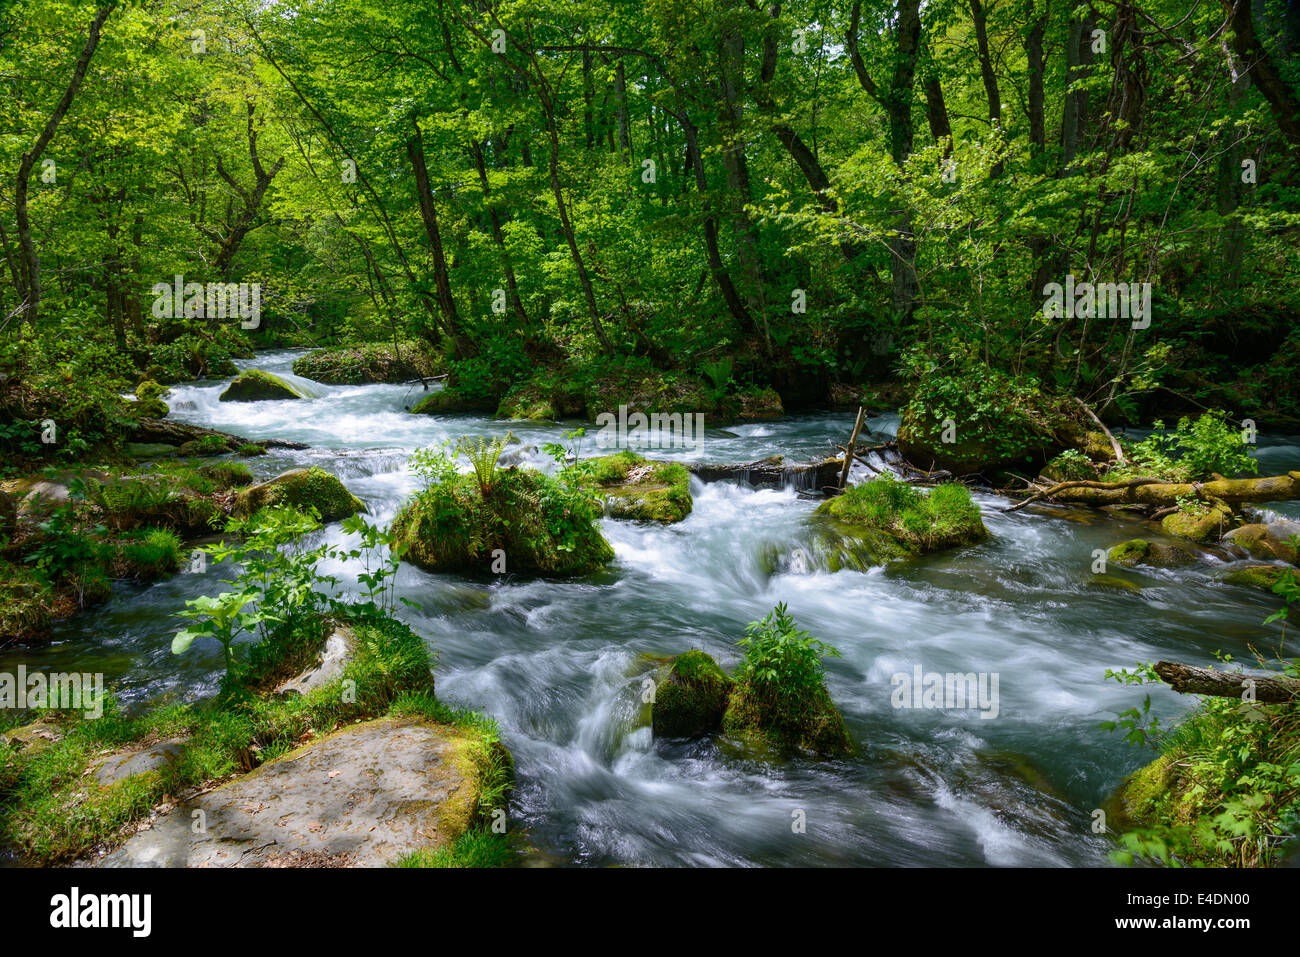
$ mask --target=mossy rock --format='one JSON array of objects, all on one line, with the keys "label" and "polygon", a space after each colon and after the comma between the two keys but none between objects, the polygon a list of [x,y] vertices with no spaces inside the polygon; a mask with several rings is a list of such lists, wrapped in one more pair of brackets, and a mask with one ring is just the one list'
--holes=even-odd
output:
[{"label": "mossy rock", "polygon": [[587,460],[579,466],[590,484],[604,501],[607,515],[614,518],[656,521],[666,524],[681,521],[691,513],[693,502],[689,489],[690,473],[681,464],[648,460],[632,451],[625,451],[616,454]]},{"label": "mossy rock", "polygon": [[131,407],[131,411],[139,418],[161,419],[166,417],[170,410],[168,405],[163,400],[155,398],[137,400]]},{"label": "mossy rock", "polygon": [[721,729],[723,717],[735,682],[706,652],[692,649],[674,659],[656,686],[651,715],[653,732],[656,737],[696,738],[717,732]]},{"label": "mossy rock", "polygon": [[[894,558],[912,556],[983,542],[990,537],[979,510],[965,486],[955,483],[940,485],[923,495],[917,488],[888,477],[883,477],[857,486],[819,505],[816,514],[830,521],[846,543],[841,555],[848,567],[883,563]],[[825,547],[825,529],[814,544],[814,557],[835,554]],[[838,570],[832,563],[829,570]]]},{"label": "mossy rock", "polygon": [[491,413],[497,406],[497,401],[489,396],[466,395],[449,385],[438,391],[433,392],[420,401],[409,411],[413,414],[448,414]]},{"label": "mossy rock", "polygon": [[236,450],[236,454],[241,457],[254,457],[267,455],[268,451],[265,446],[252,443],[242,445]]},{"label": "mossy rock", "polygon": [[124,443],[122,452],[128,457],[137,460],[159,458],[178,454],[178,446],[165,443]]},{"label": "mossy rock", "polygon": [[621,369],[613,371],[591,382],[583,391],[584,406],[589,419],[596,422],[603,413],[619,416],[620,406],[625,406],[629,416],[637,412],[648,415],[652,413],[673,414],[713,413],[717,407],[703,379],[689,375],[658,371]]},{"label": "mossy rock", "polygon": [[1142,825],[1170,823],[1167,819],[1169,805],[1175,797],[1179,782],[1179,774],[1175,759],[1169,755],[1162,755],[1151,763],[1137,770],[1124,781],[1117,795],[1122,812],[1129,821]]},{"label": "mossy rock", "polygon": [[1162,528],[1169,534],[1198,543],[1206,543],[1218,541],[1222,534],[1233,527],[1234,519],[1230,509],[1222,506],[1213,506],[1198,514],[1192,514],[1179,510],[1164,517],[1161,522]]},{"label": "mossy rock", "polygon": [[240,492],[234,503],[233,514],[238,517],[247,517],[265,507],[288,506],[303,510],[314,506],[323,522],[332,522],[366,510],[365,505],[348,491],[338,478],[324,469],[313,467],[286,472],[270,480]]},{"label": "mossy rock", "polygon": [[744,680],[737,682],[731,693],[722,723],[723,732],[728,735],[786,752],[795,751],[811,752],[823,756],[834,756],[852,753],[855,748],[841,715],[823,684],[806,701],[799,703],[797,719],[790,717],[791,708],[775,706],[757,694]]},{"label": "mossy rock", "polygon": [[281,378],[263,370],[250,369],[235,378],[219,397],[220,401],[257,401],[307,398],[300,391]]},{"label": "mossy rock", "polygon": [[1042,408],[1034,411],[1029,420],[1034,423],[1034,431],[1023,429],[1014,434],[996,434],[996,430],[954,420],[951,433],[944,429],[944,418],[918,412],[912,404],[905,409],[897,433],[898,450],[911,463],[922,469],[946,470],[956,475],[987,473],[1010,467],[1037,468],[1065,448],[1077,446],[1081,432],[1061,401],[1044,399]]},{"label": "mossy rock", "polygon": [[1094,574],[1087,579],[1090,586],[1116,589],[1140,593],[1142,589],[1140,585],[1117,576],[1105,574]]},{"label": "mossy rock", "polygon": [[[472,475],[464,475],[430,487],[407,503],[394,519],[391,529],[398,539],[409,546],[404,559],[430,572],[492,573],[499,555],[504,555],[505,572],[567,577],[586,575],[613,561],[614,551],[600,532],[594,514],[587,520],[569,513],[548,494],[546,483],[553,480],[532,471],[512,469],[498,471],[486,501]],[[569,541],[558,541],[551,530],[551,520],[568,525]],[[554,508],[567,514],[548,514]]]},{"label": "mossy rock", "polygon": [[231,451],[234,444],[233,440],[222,436],[213,434],[204,436],[182,443],[176,451],[181,457],[210,457],[224,454]]},{"label": "mossy rock", "polygon": [[1283,520],[1267,524],[1256,523],[1244,525],[1229,532],[1223,536],[1223,543],[1256,559],[1263,560],[1277,560],[1299,565],[1297,549],[1291,537],[1300,535],[1300,522]]},{"label": "mossy rock", "polygon": [[375,343],[315,350],[295,360],[292,370],[295,374],[322,383],[334,385],[346,384],[399,383],[418,378],[430,378],[445,371],[445,361],[431,352],[423,343],[405,342],[396,347],[391,343]]},{"label": "mossy rock", "polygon": [[585,400],[575,385],[545,374],[514,388],[502,398],[494,414],[497,419],[542,421],[552,421],[564,418],[583,418],[586,414]]},{"label": "mossy rock", "polygon": [[1235,568],[1223,574],[1221,580],[1229,584],[1254,588],[1271,593],[1274,587],[1288,570],[1285,566],[1273,564],[1266,565],[1253,565],[1242,568]]},{"label": "mossy rock", "polygon": [[1131,539],[1115,546],[1108,552],[1108,561],[1126,567],[1145,565],[1157,567],[1171,567],[1188,564],[1195,561],[1194,556],[1182,548],[1172,545],[1153,542],[1143,539]]}]

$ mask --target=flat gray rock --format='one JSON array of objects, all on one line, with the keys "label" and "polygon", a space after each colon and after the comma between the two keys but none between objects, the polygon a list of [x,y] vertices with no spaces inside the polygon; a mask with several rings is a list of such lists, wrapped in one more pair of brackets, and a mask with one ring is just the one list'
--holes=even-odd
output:
[{"label": "flat gray rock", "polygon": [[148,748],[137,751],[114,754],[94,766],[95,779],[101,787],[109,786],[131,776],[162,768],[166,764],[175,762],[183,750],[187,738],[176,738],[162,741]]},{"label": "flat gray rock", "polygon": [[476,813],[481,785],[473,762],[463,753],[470,742],[454,729],[415,718],[386,718],[349,726],[271,762],[215,790],[183,803],[128,839],[120,848],[90,863],[107,867],[386,866],[418,848],[446,846],[468,828]]}]

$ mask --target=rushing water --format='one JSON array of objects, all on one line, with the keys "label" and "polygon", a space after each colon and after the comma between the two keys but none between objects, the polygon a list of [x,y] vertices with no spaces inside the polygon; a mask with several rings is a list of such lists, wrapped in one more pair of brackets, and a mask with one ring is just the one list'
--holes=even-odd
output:
[{"label": "rushing water", "polygon": [[[518,786],[510,814],[544,862],[598,865],[1103,865],[1108,843],[1091,833],[1092,814],[1128,773],[1150,758],[1096,725],[1141,701],[1146,690],[1103,681],[1104,671],[1162,658],[1207,664],[1218,649],[1244,658],[1250,645],[1277,647],[1282,629],[1259,624],[1277,605],[1270,596],[1215,582],[1213,566],[1110,572],[1142,586],[1140,593],[1096,584],[1092,551],[1152,530],[1143,523],[1072,510],[1031,508],[1005,515],[1006,499],[977,496],[993,538],[987,544],[863,572],[765,574],[758,556],[765,545],[793,551],[807,540],[806,520],[817,502],[794,491],[693,482],[694,512],[673,527],[607,520],[603,527],[618,556],[606,570],[582,581],[474,580],[402,567],[397,591],[422,607],[400,613],[436,649],[438,696],[497,717],[517,764]],[[801,625],[842,653],[827,662],[828,686],[861,750],[853,759],[764,762],[723,742],[653,742],[639,693],[657,658],[697,647],[734,667],[745,625],[783,600]],[[503,424],[475,416],[412,416],[404,410],[423,396],[418,385],[322,386],[288,373],[297,352],[280,352],[243,363],[283,375],[312,392],[305,402],[220,403],[221,380],[174,387],[172,417],[250,437],[291,439],[313,447],[248,460],[260,477],[312,463],[335,472],[384,524],[417,485],[405,462],[412,449],[461,435],[513,432],[530,446],[558,440],[571,425]],[[222,667],[214,642],[172,657],[169,644],[185,599],[215,590],[231,569],[217,567],[145,587],[122,586],[108,605],[61,624],[49,648],[0,650],[0,668],[101,671],[131,705],[212,694]],[[848,414],[825,414],[708,431],[698,450],[650,454],[698,461],[743,462],[781,453],[794,461],[827,454],[852,428]],[[997,674],[999,711],[895,709],[890,676],[926,671]],[[1300,468],[1300,438],[1260,438],[1261,473]],[[1153,708],[1165,723],[1193,704],[1165,688],[1153,688]],[[896,418],[868,420],[876,433],[893,434]],[[333,543],[346,541],[337,523],[318,534]],[[1300,518],[1297,502],[1267,512]]]}]

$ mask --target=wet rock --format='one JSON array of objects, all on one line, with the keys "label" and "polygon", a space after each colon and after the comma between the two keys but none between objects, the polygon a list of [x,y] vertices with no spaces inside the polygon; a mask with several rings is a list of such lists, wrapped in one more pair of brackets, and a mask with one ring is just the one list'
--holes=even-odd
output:
[{"label": "wet rock", "polygon": [[1279,560],[1297,565],[1298,554],[1295,539],[1300,533],[1300,522],[1284,520],[1266,524],[1247,524],[1225,534],[1222,541],[1236,553],[1263,560]]},{"label": "wet rock", "polygon": [[1108,561],[1123,566],[1147,565],[1157,567],[1170,567],[1194,563],[1198,559],[1189,551],[1179,546],[1140,539],[1131,539],[1113,547],[1108,554]]},{"label": "wet rock", "polygon": [[20,751],[26,756],[36,753],[63,739],[63,732],[51,717],[47,715],[28,724],[20,726],[0,735],[0,745],[16,751]]},{"label": "wet rock", "polygon": [[[347,727],[270,762],[220,788],[185,801],[128,839],[120,848],[92,863],[110,867],[246,867],[319,865],[383,867],[416,850],[447,847],[481,817],[480,800],[489,779],[478,751],[485,746],[473,733],[418,718],[384,718]],[[192,826],[200,810],[206,827],[197,834]]]},{"label": "wet rock", "polygon": [[1221,580],[1226,583],[1259,589],[1271,593],[1273,588],[1288,570],[1286,566],[1277,564],[1251,565],[1245,567],[1235,568],[1223,574]]},{"label": "wet rock", "polygon": [[1180,510],[1163,517],[1161,524],[1163,529],[1169,534],[1198,543],[1217,542],[1224,532],[1231,529],[1235,521],[1231,512],[1227,507],[1213,506],[1198,514],[1193,514]]},{"label": "wet rock", "polygon": [[656,686],[651,715],[653,732],[656,737],[699,737],[714,733],[721,729],[723,717],[735,682],[710,656],[701,650],[691,650],[677,657],[668,665]]},{"label": "wet rock", "polygon": [[592,459],[582,463],[581,469],[587,480],[604,502],[606,514],[614,518],[657,521],[667,524],[681,521],[691,513],[693,502],[689,489],[690,474],[681,464],[648,460],[633,452],[624,451],[614,455]]},{"label": "wet rock", "polygon": [[273,691],[278,694],[294,694],[305,695],[318,688],[324,686],[342,675],[349,661],[354,657],[356,636],[352,629],[344,625],[338,625],[331,631],[312,664],[296,675],[277,684]]},{"label": "wet rock", "polygon": [[323,522],[332,522],[366,510],[365,505],[348,491],[337,477],[321,468],[313,467],[286,472],[266,482],[251,487],[238,494],[232,512],[239,517],[246,517],[265,507],[287,505],[299,509],[316,508]]},{"label": "wet rock", "polygon": [[306,397],[297,389],[279,377],[260,369],[250,369],[235,378],[219,397],[220,401],[255,401],[289,399],[301,399]]},{"label": "wet rock", "polygon": [[1105,574],[1090,575],[1087,581],[1090,586],[1110,588],[1136,592],[1141,592],[1141,586],[1135,583],[1116,576]]}]

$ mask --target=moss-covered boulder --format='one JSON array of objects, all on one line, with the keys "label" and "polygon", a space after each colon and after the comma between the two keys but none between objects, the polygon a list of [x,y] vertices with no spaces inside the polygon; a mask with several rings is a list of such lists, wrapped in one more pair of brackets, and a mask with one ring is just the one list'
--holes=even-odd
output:
[{"label": "moss-covered boulder", "polygon": [[1270,592],[1288,570],[1284,565],[1268,564],[1266,565],[1256,565],[1234,568],[1223,574],[1221,580],[1226,583],[1248,587]]},{"label": "moss-covered boulder", "polygon": [[1178,510],[1164,517],[1161,522],[1162,528],[1169,534],[1198,543],[1206,543],[1218,541],[1222,535],[1233,527],[1235,520],[1231,510],[1227,506],[1213,505],[1194,511]]},{"label": "moss-covered boulder", "polygon": [[1193,563],[1197,558],[1185,549],[1174,545],[1150,541],[1143,539],[1131,539],[1114,546],[1108,553],[1108,561],[1123,566],[1147,565],[1157,567],[1171,567]]},{"label": "moss-covered boulder", "polygon": [[1232,530],[1223,536],[1223,542],[1235,551],[1259,560],[1278,560],[1297,565],[1298,555],[1295,538],[1300,535],[1300,522],[1282,520],[1267,524],[1248,524]]},{"label": "moss-covered boulder", "polygon": [[779,393],[770,387],[752,387],[728,394],[719,399],[713,417],[716,425],[769,421],[784,417],[785,409]]},{"label": "moss-covered boulder", "polygon": [[835,571],[842,567],[863,569],[893,560],[986,541],[989,534],[968,489],[959,483],[941,484],[925,494],[917,488],[886,475],[853,487],[819,505],[816,514],[822,522],[808,552],[802,556],[812,567]]},{"label": "moss-covered boulder", "polygon": [[268,481],[251,487],[239,493],[235,501],[232,512],[237,517],[246,517],[263,508],[277,506],[289,506],[302,510],[314,507],[324,522],[332,522],[366,510],[365,505],[348,491],[337,477],[321,468],[313,467],[286,472]]},{"label": "moss-covered boulder", "polygon": [[737,682],[729,698],[721,726],[725,734],[782,751],[803,751],[825,756],[835,756],[853,752],[855,748],[841,715],[823,684],[795,707],[762,694],[752,683],[742,680]]},{"label": "moss-covered boulder", "polygon": [[604,501],[606,514],[614,518],[647,520],[668,523],[680,521],[690,514],[693,504],[689,488],[690,474],[681,464],[648,460],[639,454],[626,450],[619,453],[584,461],[579,467],[584,478]]},{"label": "moss-covered boulder", "polygon": [[493,396],[474,393],[448,385],[441,389],[432,392],[409,410],[413,414],[451,414],[490,413],[497,407],[498,401]]},{"label": "moss-covered boulder", "polygon": [[502,398],[495,414],[497,419],[545,421],[552,421],[565,418],[584,418],[586,414],[585,399],[579,387],[573,382],[551,373],[540,373],[532,379],[513,388]]},{"label": "moss-covered boulder", "polygon": [[905,408],[896,436],[900,453],[915,466],[924,469],[946,470],[956,475],[987,473],[1011,467],[1036,468],[1065,448],[1079,447],[1083,434],[1074,411],[1066,402],[1033,392],[1016,394],[1012,397],[984,398],[999,408],[973,406],[976,397],[956,392],[945,399],[960,410],[946,414],[927,409],[916,399]]},{"label": "moss-covered boulder", "polygon": [[400,383],[414,379],[434,377],[445,371],[445,360],[433,353],[424,343],[404,342],[396,345],[392,343],[374,343],[315,350],[295,360],[292,371],[297,375],[327,384]]},{"label": "moss-covered boulder", "polygon": [[250,369],[235,378],[219,397],[220,401],[256,401],[307,398],[300,391],[281,378],[263,370]]},{"label": "moss-covered boulder", "polygon": [[651,712],[653,733],[657,737],[700,737],[719,731],[735,681],[706,652],[692,649],[674,659],[657,683]]},{"label": "moss-covered boulder", "polygon": [[426,570],[440,572],[517,573],[570,577],[591,573],[613,560],[615,553],[598,528],[599,503],[561,486],[559,480],[528,470],[497,470],[485,496],[473,475],[462,475],[429,487],[408,502],[395,518],[391,530],[408,549],[403,558]]}]

